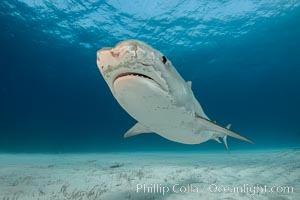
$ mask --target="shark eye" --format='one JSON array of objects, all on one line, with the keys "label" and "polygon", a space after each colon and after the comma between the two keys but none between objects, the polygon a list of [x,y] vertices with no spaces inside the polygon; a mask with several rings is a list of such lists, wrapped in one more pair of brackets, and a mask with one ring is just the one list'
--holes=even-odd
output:
[{"label": "shark eye", "polygon": [[164,64],[167,62],[167,58],[164,56],[162,56],[162,60]]}]

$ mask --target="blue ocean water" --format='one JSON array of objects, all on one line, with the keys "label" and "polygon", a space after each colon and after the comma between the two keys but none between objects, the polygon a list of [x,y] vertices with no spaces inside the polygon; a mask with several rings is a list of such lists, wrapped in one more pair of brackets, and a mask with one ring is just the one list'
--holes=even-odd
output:
[{"label": "blue ocean water", "polygon": [[124,140],[123,135],[135,122],[116,102],[99,72],[96,65],[96,52],[100,47],[113,46],[118,42],[127,39],[138,39],[148,43],[165,54],[185,79],[193,81],[193,90],[209,117],[224,126],[231,122],[233,130],[254,141],[255,145],[232,139],[228,139],[229,147],[234,150],[248,149],[289,148],[299,147],[300,141],[300,58],[300,1],[294,0],[261,1],[255,0],[210,0],[193,1],[171,0],[162,1],[154,0],[136,1],[114,0],[64,0],[58,1],[36,0],[2,0],[0,6],[0,152],[83,152],[90,151],[191,150],[224,150],[224,146],[211,141],[198,145],[184,145],[168,141],[154,134],[146,134]]}]

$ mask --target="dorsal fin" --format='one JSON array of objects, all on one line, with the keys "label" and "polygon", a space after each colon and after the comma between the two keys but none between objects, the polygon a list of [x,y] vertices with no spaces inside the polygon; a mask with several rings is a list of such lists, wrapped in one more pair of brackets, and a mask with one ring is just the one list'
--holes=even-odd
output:
[{"label": "dorsal fin", "polygon": [[141,124],[142,123],[137,122],[134,126],[129,129],[124,135],[124,139],[125,138],[137,135],[144,133],[147,133],[152,132],[152,131],[148,129],[148,128]]},{"label": "dorsal fin", "polygon": [[191,89],[192,86],[192,81],[188,81],[186,82]]},{"label": "dorsal fin", "polygon": [[231,124],[229,124],[225,127],[228,129],[232,128],[231,127]]}]

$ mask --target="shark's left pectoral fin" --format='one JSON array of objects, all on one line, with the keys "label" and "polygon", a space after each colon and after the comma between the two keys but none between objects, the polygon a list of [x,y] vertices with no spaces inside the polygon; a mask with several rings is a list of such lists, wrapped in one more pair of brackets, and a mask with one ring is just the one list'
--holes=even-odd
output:
[{"label": "shark's left pectoral fin", "polygon": [[124,138],[125,138],[137,135],[144,133],[147,133],[152,132],[152,131],[140,123],[138,122],[124,134]]}]

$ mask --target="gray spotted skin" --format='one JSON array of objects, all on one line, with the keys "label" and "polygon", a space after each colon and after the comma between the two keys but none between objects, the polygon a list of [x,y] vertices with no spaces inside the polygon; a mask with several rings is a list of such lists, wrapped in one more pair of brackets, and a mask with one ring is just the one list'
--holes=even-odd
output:
[{"label": "gray spotted skin", "polygon": [[187,144],[198,144],[212,139],[220,143],[219,138],[222,138],[227,148],[227,143],[226,139],[228,135],[251,143],[251,141],[229,130],[229,126],[224,128],[211,121],[204,112],[200,104],[193,94],[191,82],[187,82],[183,79],[169,60],[163,57],[164,55],[146,43],[136,40],[127,40],[119,43],[114,48],[106,48],[100,49],[97,53],[97,64],[101,73],[108,85],[113,95],[118,102],[127,113],[137,120],[137,124],[135,125],[125,133],[124,137],[128,137],[140,134],[153,132],[171,141]]}]

